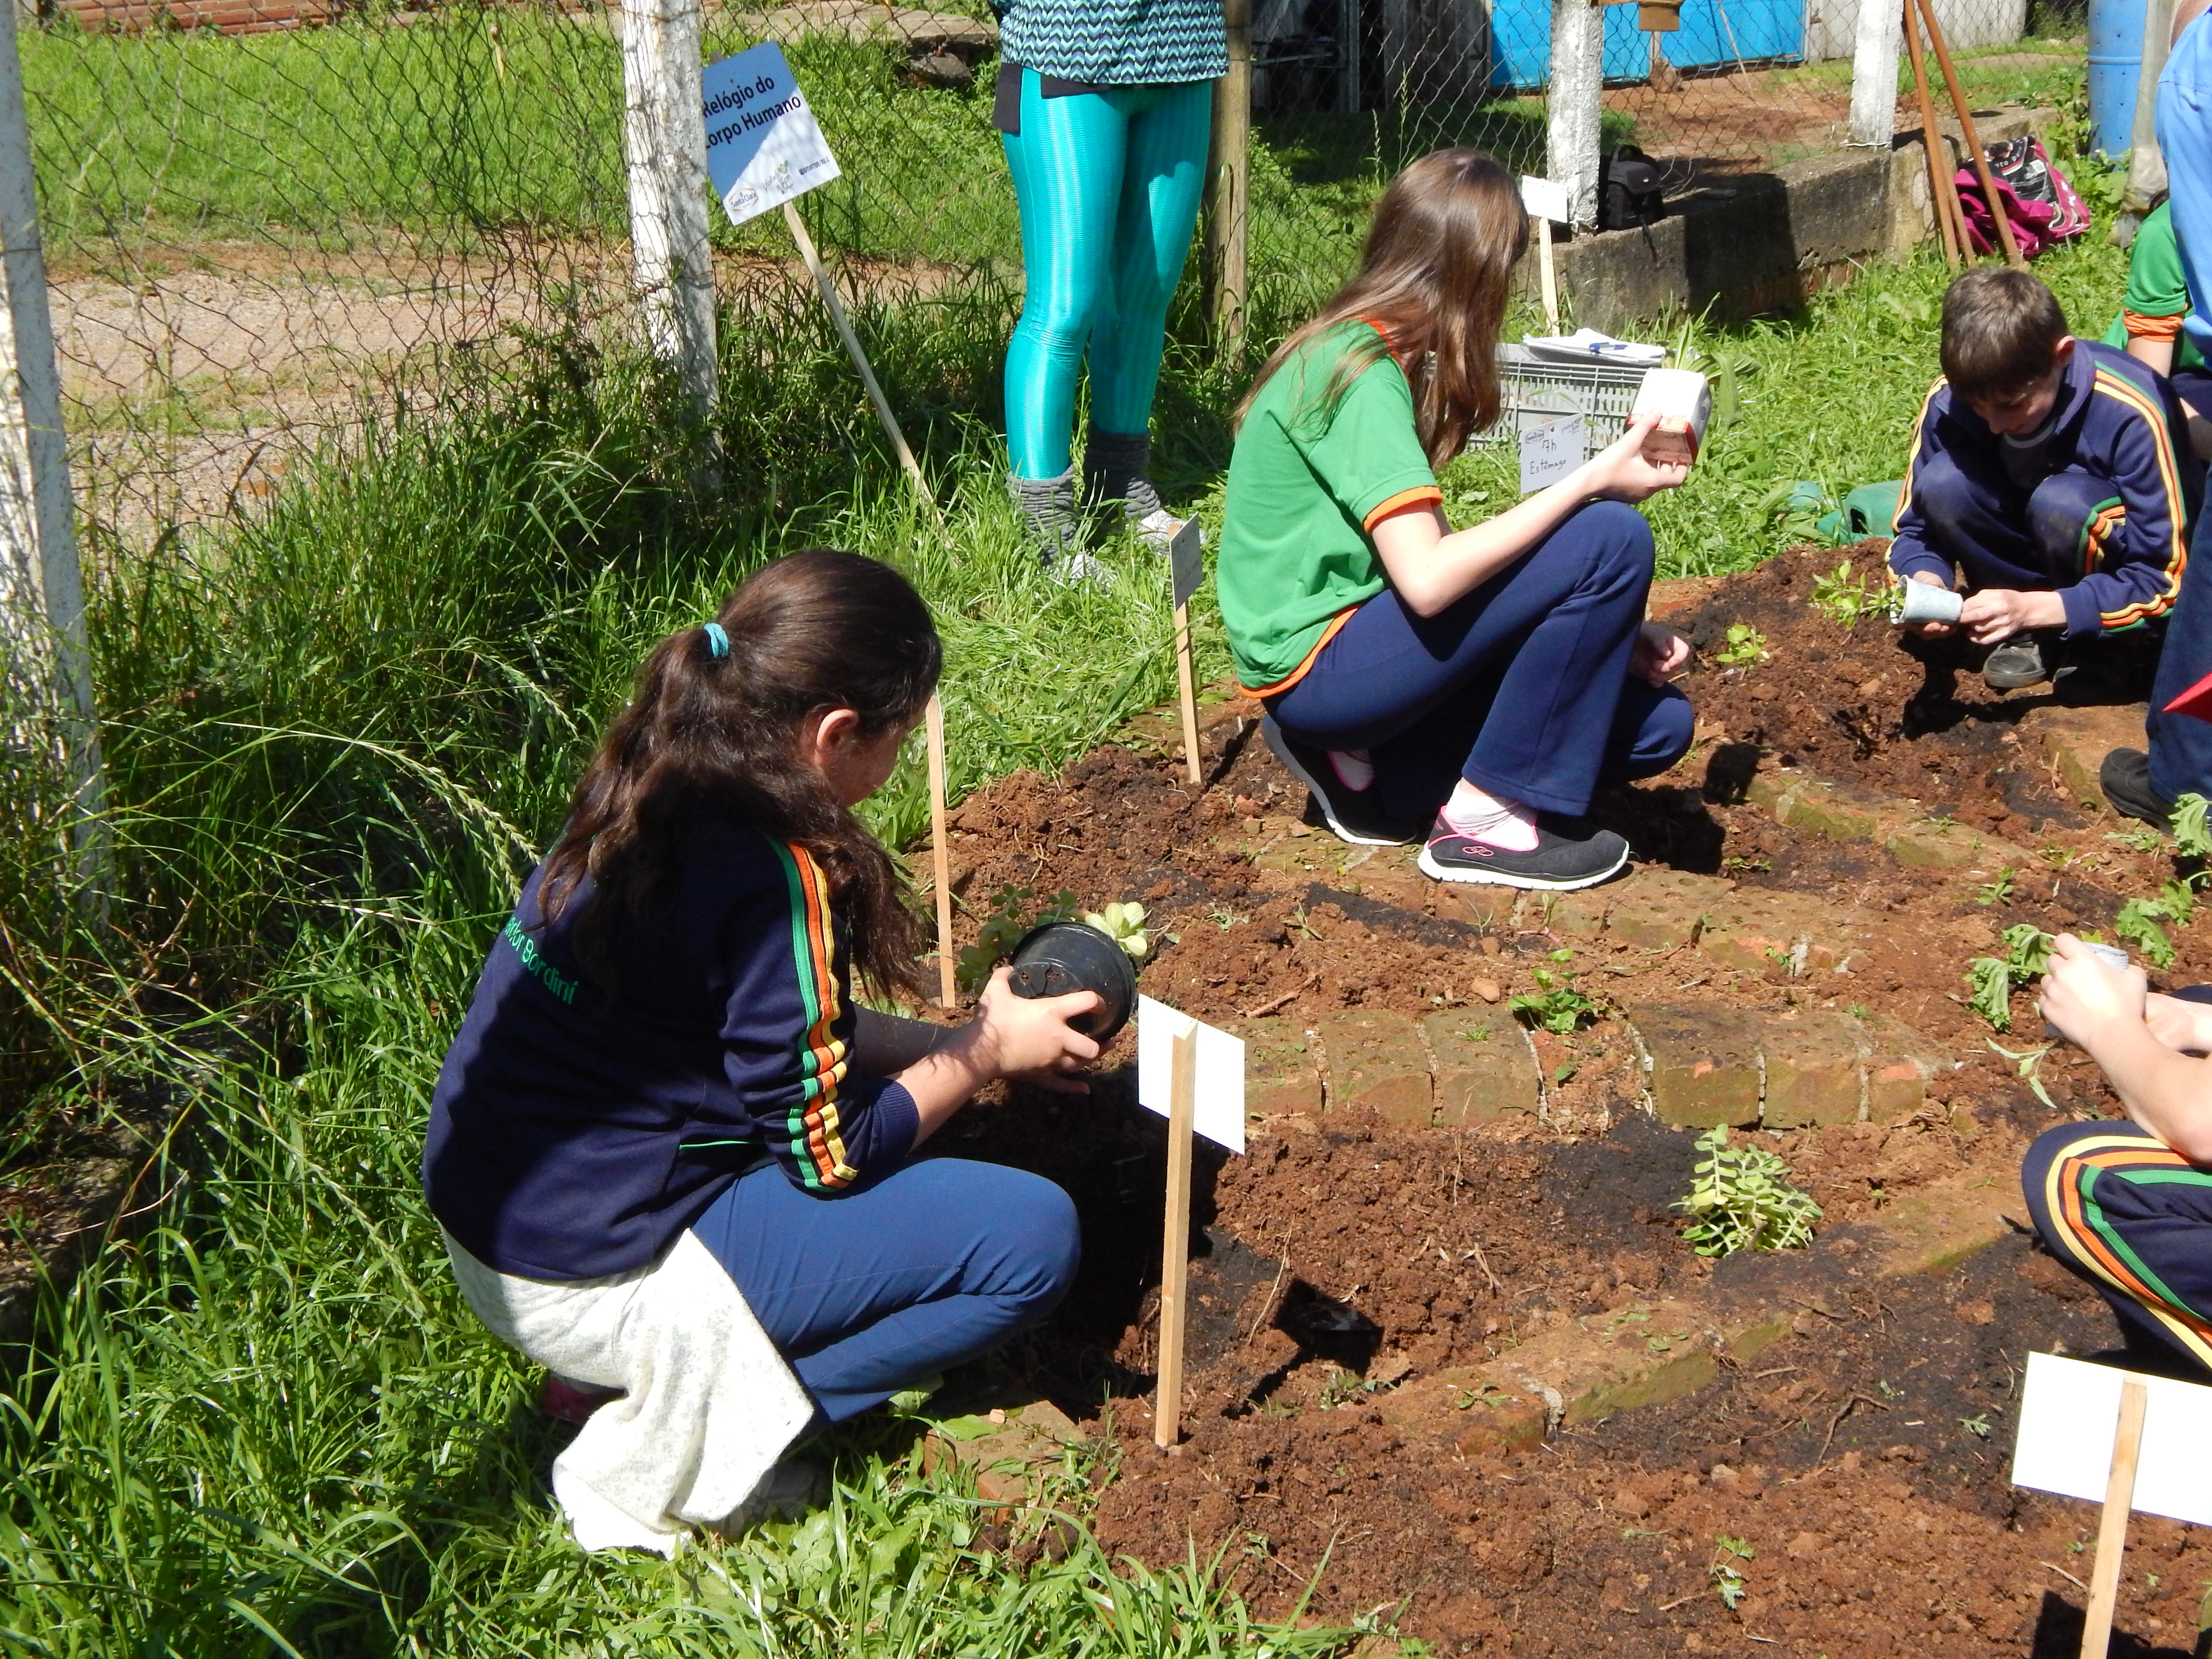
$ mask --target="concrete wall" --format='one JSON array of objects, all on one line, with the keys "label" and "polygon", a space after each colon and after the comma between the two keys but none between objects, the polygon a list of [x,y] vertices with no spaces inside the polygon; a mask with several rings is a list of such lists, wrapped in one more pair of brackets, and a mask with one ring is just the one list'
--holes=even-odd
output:
[{"label": "concrete wall", "polygon": [[[1936,15],[1949,46],[1955,48],[2008,43],[2021,39],[2026,29],[2027,0],[1935,0]],[[1853,55],[1860,0],[1807,0],[1806,21],[1807,57],[1811,59],[1850,58]],[[1876,3],[1894,3],[1894,0],[1875,0]]]},{"label": "concrete wall", "polygon": [[[1791,307],[1810,294],[1844,279],[1869,258],[1902,258],[1934,231],[1924,151],[1918,130],[1899,135],[1890,151],[1850,150],[1786,165],[1775,173],[1726,181],[1731,195],[1706,194],[1691,198],[1674,214],[1648,228],[1584,236],[1558,247],[1559,289],[1575,323],[1619,333],[1656,318],[1705,313],[1738,317]],[[2009,108],[1974,113],[1984,143],[2032,130],[2051,112]],[[1533,251],[1517,273],[1521,287],[1533,295],[1539,289]],[[1954,129],[1941,137],[1954,168],[1963,154]]]}]

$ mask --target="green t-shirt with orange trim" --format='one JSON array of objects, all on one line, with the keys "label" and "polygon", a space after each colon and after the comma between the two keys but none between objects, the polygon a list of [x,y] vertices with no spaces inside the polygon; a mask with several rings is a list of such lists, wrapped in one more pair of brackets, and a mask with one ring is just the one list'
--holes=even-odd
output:
[{"label": "green t-shirt with orange trim", "polygon": [[1319,405],[1344,350],[1367,323],[1349,321],[1309,343],[1262,386],[1238,432],[1230,468],[1216,571],[1217,592],[1239,680],[1247,690],[1265,693],[1296,682],[1340,617],[1389,586],[1369,532],[1378,519],[1411,502],[1442,497],[1418,434],[1411,389],[1398,363],[1387,354],[1358,373],[1331,410]]}]

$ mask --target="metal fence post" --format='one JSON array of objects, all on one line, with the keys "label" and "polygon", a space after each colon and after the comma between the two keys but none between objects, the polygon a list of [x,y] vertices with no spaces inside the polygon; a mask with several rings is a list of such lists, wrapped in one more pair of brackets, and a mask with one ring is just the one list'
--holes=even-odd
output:
[{"label": "metal fence post", "polygon": [[1604,9],[1588,0],[1553,0],[1551,52],[1547,106],[1547,176],[1569,185],[1572,228],[1580,231],[1596,225],[1600,164]]},{"label": "metal fence post", "polygon": [[0,742],[18,752],[53,754],[67,770],[74,810],[69,830],[82,890],[97,907],[106,887],[108,847],[103,816],[104,784],[57,361],[40,238],[13,0],[0,0]]},{"label": "metal fence post", "polygon": [[1249,198],[1249,141],[1250,107],[1249,0],[1224,0],[1228,68],[1212,91],[1211,143],[1205,215],[1205,259],[1206,304],[1218,349],[1233,353],[1244,332],[1249,283],[1248,262]]},{"label": "metal fence post", "polygon": [[[1894,0],[1858,0],[1854,57],[1849,143],[1858,146],[1888,148],[1894,134],[1902,15]],[[1940,141],[1936,133],[1923,135],[1930,146]]]},{"label": "metal fence post", "polygon": [[701,0],[625,0],[621,12],[625,101],[624,144],[635,275],[647,342],[653,355],[675,372],[693,412],[703,424],[710,422],[717,392],[713,274],[710,259],[705,129],[702,102]]}]

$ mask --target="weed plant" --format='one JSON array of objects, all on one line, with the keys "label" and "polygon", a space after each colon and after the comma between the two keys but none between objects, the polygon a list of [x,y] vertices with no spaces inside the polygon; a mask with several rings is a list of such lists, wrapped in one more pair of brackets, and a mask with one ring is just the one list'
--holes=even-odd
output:
[{"label": "weed plant", "polygon": [[1695,1167],[1690,1193],[1672,1206],[1692,1218],[1681,1236],[1697,1255],[1718,1258],[1745,1249],[1778,1249],[1807,1245],[1822,1213],[1809,1194],[1790,1184],[1791,1171],[1780,1156],[1759,1147],[1730,1147],[1726,1127],[1717,1127],[1699,1136],[1695,1146],[1703,1156]]}]

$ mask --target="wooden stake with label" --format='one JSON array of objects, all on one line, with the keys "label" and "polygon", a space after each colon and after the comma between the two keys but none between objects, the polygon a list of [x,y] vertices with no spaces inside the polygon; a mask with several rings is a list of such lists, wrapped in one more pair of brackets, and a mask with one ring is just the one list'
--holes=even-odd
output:
[{"label": "wooden stake with label", "polygon": [[1179,1443],[1186,1310],[1189,1212],[1198,1034],[1194,1023],[1173,1038],[1159,1316],[1158,1384],[1154,1412],[1156,1443],[1164,1449]]},{"label": "wooden stake with label", "polygon": [[2106,1659],[2126,1535],[2132,1507],[2138,1459],[2147,1407],[2147,1391],[2141,1379],[2130,1376],[2122,1385],[2119,1414],[2107,1488],[2100,1521],[2081,1650],[2081,1659]]},{"label": "wooden stake with label", "polygon": [[933,691],[926,708],[926,738],[940,989],[939,1005],[949,1011],[956,1006],[955,964],[951,942],[951,898],[947,823],[947,770],[943,707],[939,695]]},{"label": "wooden stake with label", "polygon": [[1203,774],[1197,722],[1188,605],[1203,580],[1200,526],[1194,517],[1181,525],[1170,547],[1174,630],[1182,737],[1188,782],[1194,785],[1202,784]]},{"label": "wooden stake with label", "polygon": [[1537,223],[1541,299],[1548,331],[1555,337],[1561,328],[1558,296],[1554,248],[1551,220],[1539,215]]}]

